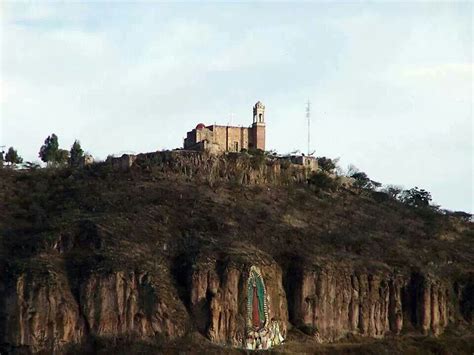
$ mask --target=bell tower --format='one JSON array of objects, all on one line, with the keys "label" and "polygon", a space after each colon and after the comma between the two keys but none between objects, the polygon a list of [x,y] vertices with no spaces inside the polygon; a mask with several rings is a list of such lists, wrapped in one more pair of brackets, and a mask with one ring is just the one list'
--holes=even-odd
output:
[{"label": "bell tower", "polygon": [[253,147],[257,149],[265,150],[265,106],[259,101],[253,106],[253,122],[252,126],[253,138]]},{"label": "bell tower", "polygon": [[259,100],[254,106],[253,109],[253,123],[263,123],[264,125],[265,119],[264,121],[265,107]]}]

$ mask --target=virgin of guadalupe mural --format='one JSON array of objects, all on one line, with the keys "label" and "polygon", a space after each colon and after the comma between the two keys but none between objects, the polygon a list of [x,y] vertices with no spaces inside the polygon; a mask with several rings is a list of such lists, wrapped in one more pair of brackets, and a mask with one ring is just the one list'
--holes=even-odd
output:
[{"label": "virgin of guadalupe mural", "polygon": [[267,305],[266,304],[266,293],[264,283],[260,273],[255,267],[251,267],[248,283],[248,305],[251,307],[248,307],[248,322],[254,330],[258,331],[263,328],[266,324],[267,319],[266,312]]},{"label": "virgin of guadalupe mural", "polygon": [[257,267],[253,266],[250,268],[249,277],[247,283],[247,321],[246,338],[244,347],[250,350],[267,349],[282,343],[284,339],[280,331],[279,323],[276,321],[270,321],[269,316],[269,296],[267,293],[262,275],[260,271]]}]

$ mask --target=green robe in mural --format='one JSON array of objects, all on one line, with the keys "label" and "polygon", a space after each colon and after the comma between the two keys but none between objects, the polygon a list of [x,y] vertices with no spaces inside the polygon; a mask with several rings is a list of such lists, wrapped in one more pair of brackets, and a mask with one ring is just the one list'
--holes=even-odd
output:
[{"label": "green robe in mural", "polygon": [[251,312],[249,312],[249,316],[251,317],[250,322],[253,328],[257,330],[261,329],[265,324],[265,316],[264,305],[265,291],[262,279],[257,274],[253,274],[253,280],[249,283],[248,296],[250,301],[249,303],[251,306]]}]

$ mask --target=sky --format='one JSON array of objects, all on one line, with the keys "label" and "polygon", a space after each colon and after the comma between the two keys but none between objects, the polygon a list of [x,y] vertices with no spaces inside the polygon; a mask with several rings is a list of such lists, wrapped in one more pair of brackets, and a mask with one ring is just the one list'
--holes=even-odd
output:
[{"label": "sky", "polygon": [[0,4],[1,69],[0,74],[0,146],[15,146],[26,161],[38,161],[38,150],[47,136],[56,132],[61,148],[69,149],[75,138],[97,159],[105,159],[109,154],[136,153],[181,147],[185,134],[200,122],[249,126],[252,121],[252,107],[258,99],[266,105],[267,147],[281,153],[307,150],[306,100],[311,102],[311,149],[318,156],[338,158],[342,169],[352,163],[374,180],[407,188],[417,186],[432,192],[434,202],[446,209],[473,212],[473,4],[469,2],[354,1],[348,2],[150,2],[4,2]]}]

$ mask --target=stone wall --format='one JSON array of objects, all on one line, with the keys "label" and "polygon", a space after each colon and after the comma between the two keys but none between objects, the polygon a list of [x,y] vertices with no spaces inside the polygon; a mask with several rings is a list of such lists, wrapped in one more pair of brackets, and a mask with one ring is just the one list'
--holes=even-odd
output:
[{"label": "stone wall", "polygon": [[[214,137],[213,138],[215,143],[222,147],[224,151],[231,151],[235,152],[244,149],[248,149],[251,135],[251,129],[246,127],[219,126],[211,126],[214,133]],[[238,145],[237,151],[235,147],[235,143],[239,144]]]},{"label": "stone wall", "polygon": [[253,148],[259,149],[264,151],[265,149],[266,140],[265,133],[266,135],[265,128],[265,124],[263,123],[254,123],[251,129],[252,130],[253,140]]},{"label": "stone wall", "polygon": [[137,155],[124,154],[120,157],[109,157],[106,162],[110,163],[115,169],[122,170],[128,170],[133,164],[137,157]]},{"label": "stone wall", "polygon": [[214,144],[218,146],[220,151],[239,152],[243,149],[247,150],[253,148],[265,150],[265,125],[260,123],[249,127],[224,126],[214,125],[206,127],[200,127],[188,132],[184,144],[184,148],[187,149],[196,150],[203,149],[203,146],[198,143],[206,141],[210,144]]}]

